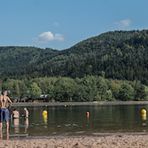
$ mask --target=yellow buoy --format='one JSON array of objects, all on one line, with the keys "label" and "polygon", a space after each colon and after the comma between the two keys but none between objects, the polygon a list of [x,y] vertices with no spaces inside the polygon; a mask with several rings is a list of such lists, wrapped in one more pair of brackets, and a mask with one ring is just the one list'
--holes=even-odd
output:
[{"label": "yellow buoy", "polygon": [[45,109],[42,113],[42,115],[47,115],[48,114],[46,110]]},{"label": "yellow buoy", "polygon": [[141,115],[143,115],[143,116],[147,114],[147,113],[146,109],[141,109]]},{"label": "yellow buoy", "polygon": [[146,109],[143,108],[143,110],[142,108],[140,114],[141,112],[141,119],[144,121],[148,120],[147,119],[147,113]]},{"label": "yellow buoy", "polygon": [[45,109],[42,113],[44,123],[47,124],[48,116],[47,117],[48,113]]}]

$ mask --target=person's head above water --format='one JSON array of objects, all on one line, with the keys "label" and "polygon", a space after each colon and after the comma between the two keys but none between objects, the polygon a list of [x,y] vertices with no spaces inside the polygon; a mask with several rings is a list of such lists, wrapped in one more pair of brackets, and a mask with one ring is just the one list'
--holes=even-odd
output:
[{"label": "person's head above water", "polygon": [[2,92],[2,96],[3,95],[7,96],[8,92],[7,90],[3,90]]}]

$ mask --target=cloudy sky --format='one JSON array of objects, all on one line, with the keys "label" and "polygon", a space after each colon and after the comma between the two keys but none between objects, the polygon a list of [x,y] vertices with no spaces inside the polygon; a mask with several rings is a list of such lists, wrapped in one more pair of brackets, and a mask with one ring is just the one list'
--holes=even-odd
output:
[{"label": "cloudy sky", "polygon": [[13,45],[22,46],[34,46],[46,48],[47,47],[59,49],[65,49],[70,47],[76,43],[86,38],[101,34],[101,33],[114,30],[123,30],[144,29],[148,29],[148,12],[147,8],[148,4],[148,0],[0,0],[0,46],[9,46]]}]

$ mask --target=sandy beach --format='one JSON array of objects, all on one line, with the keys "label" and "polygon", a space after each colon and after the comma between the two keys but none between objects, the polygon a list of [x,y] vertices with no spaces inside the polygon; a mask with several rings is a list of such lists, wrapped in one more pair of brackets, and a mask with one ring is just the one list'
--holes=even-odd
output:
[{"label": "sandy beach", "polygon": [[76,136],[78,137],[72,136],[68,137],[62,136],[52,137],[40,138],[22,139],[0,140],[0,148],[148,148],[148,135],[130,135],[123,134],[119,135],[112,135],[106,136],[108,135],[102,136]]}]

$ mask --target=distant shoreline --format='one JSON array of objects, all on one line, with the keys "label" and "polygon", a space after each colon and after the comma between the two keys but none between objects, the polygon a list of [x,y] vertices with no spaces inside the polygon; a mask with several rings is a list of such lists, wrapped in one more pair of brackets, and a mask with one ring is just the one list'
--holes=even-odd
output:
[{"label": "distant shoreline", "polygon": [[148,105],[148,101],[101,101],[97,102],[26,102],[22,103],[24,102],[13,103],[12,106],[88,106],[99,105],[97,106],[106,105]]}]

